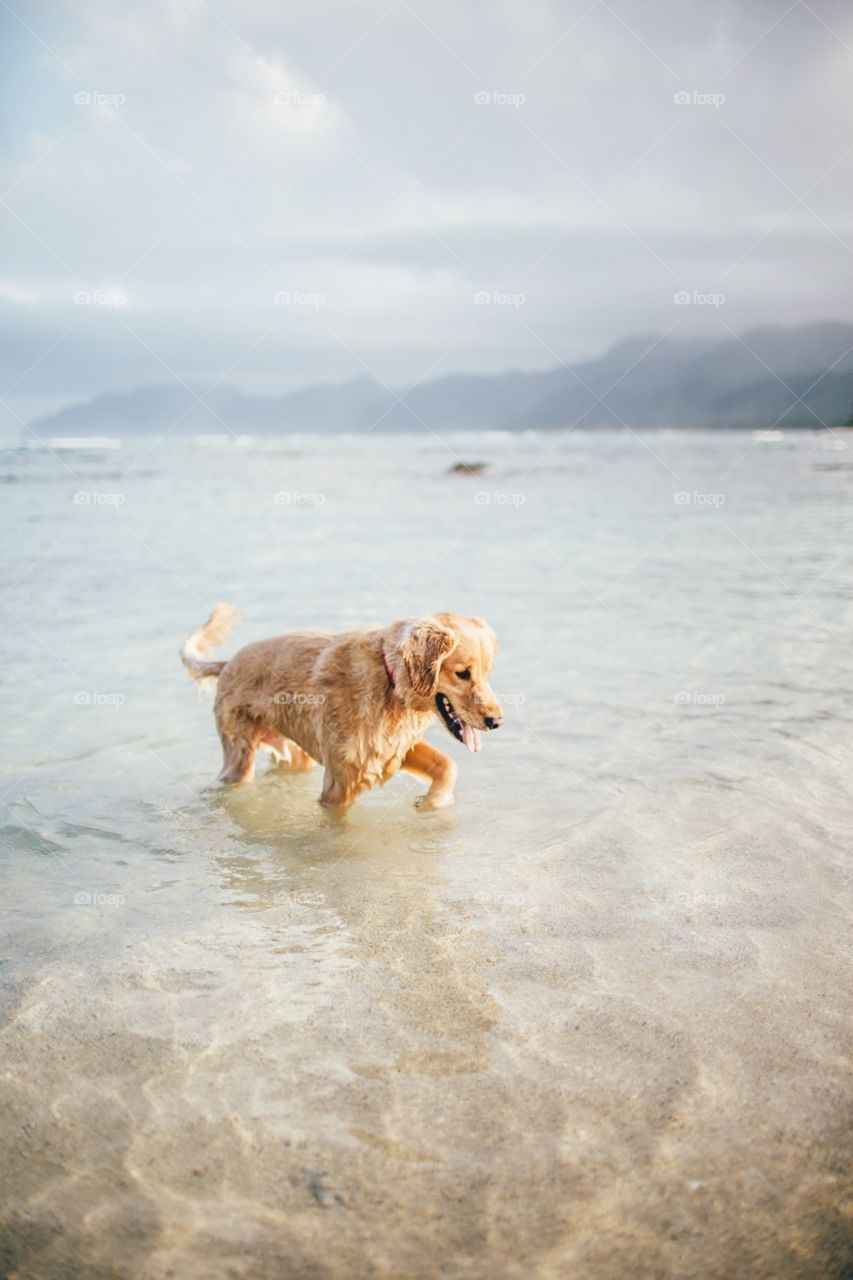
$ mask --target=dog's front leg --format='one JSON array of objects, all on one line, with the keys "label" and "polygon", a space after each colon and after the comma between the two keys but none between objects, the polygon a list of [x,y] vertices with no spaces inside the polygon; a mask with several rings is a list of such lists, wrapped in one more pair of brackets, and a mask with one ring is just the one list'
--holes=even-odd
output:
[{"label": "dog's front leg", "polygon": [[342,776],[327,765],[324,773],[323,786],[320,797],[320,803],[333,810],[342,811],[349,807],[357,797],[359,789],[348,784]]},{"label": "dog's front leg", "polygon": [[457,765],[451,758],[422,740],[411,748],[404,758],[401,766],[404,770],[428,779],[431,783],[429,791],[415,802],[420,810],[429,810],[447,807],[454,803],[453,791],[458,772]]}]

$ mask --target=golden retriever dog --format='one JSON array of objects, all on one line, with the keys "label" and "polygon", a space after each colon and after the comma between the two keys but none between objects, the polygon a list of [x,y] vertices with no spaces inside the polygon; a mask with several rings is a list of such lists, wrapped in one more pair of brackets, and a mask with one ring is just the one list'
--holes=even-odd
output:
[{"label": "golden retriever dog", "polygon": [[210,661],[206,655],[224,639],[237,616],[230,605],[220,605],[183,646],[180,657],[194,680],[219,679],[214,712],[225,759],[219,779],[235,786],[252,780],[257,748],[268,748],[282,767],[303,771],[321,762],[325,772],[320,800],[326,806],[345,809],[367,788],[383,784],[401,768],[429,781],[430,788],[416,803],[424,810],[452,805],[457,766],[452,759],[423,740],[424,732],[438,716],[451,735],[473,752],[480,751],[480,731],[499,728],[504,715],[488,681],[496,651],[495,634],[482,619],[444,612],[422,618],[398,620],[386,628],[335,633],[297,632],[247,645],[228,661]]}]

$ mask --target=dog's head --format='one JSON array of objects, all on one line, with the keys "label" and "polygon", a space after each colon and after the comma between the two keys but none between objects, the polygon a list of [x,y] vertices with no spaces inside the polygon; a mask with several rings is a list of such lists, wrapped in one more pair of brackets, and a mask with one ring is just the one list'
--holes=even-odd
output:
[{"label": "dog's head", "polygon": [[451,613],[440,613],[403,624],[396,643],[397,668],[402,670],[402,686],[400,692],[407,703],[415,709],[437,711],[450,733],[472,751],[480,750],[479,730],[497,729],[503,721],[503,712],[488,682],[497,649],[495,634],[482,619]]}]

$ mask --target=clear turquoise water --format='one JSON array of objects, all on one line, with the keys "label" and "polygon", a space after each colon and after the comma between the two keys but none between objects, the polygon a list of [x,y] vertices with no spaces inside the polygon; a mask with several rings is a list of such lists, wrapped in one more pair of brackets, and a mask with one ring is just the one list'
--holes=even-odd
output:
[{"label": "clear turquoise water", "polygon": [[[852,1258],[840,1202],[850,1186],[849,968],[853,633],[850,593],[853,458],[845,435],[574,434],[567,436],[143,443],[115,449],[3,450],[2,691],[3,1172],[0,1259],[21,1277],[513,1277],[842,1277]],[[316,804],[320,777],[267,774],[242,792],[221,791],[210,702],[198,699],[176,657],[182,639],[223,598],[246,616],[233,644],[296,627],[346,628],[444,608],[485,615],[502,640],[494,678],[508,721],[475,758],[434,730],[461,765],[456,809],[428,816],[415,812],[416,780],[399,777],[337,825]],[[484,457],[493,464],[487,477],[448,476],[453,461]]]}]

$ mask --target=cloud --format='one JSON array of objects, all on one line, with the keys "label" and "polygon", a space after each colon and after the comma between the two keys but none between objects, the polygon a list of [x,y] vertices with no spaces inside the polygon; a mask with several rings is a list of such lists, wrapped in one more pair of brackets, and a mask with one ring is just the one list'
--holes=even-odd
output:
[{"label": "cloud", "polygon": [[[853,15],[839,0],[781,10],[777,4],[607,3],[451,4],[449,0],[333,0],[322,7],[251,0],[224,15],[198,0],[150,0],[134,7],[84,0],[55,14],[23,10],[7,47],[6,127],[0,153],[1,219],[13,281],[7,303],[42,300],[26,331],[13,333],[12,305],[0,309],[4,386],[42,356],[14,393],[27,407],[177,375],[192,381],[227,376],[250,390],[282,390],[309,380],[371,371],[392,386],[411,381],[427,369],[535,367],[592,354],[629,332],[719,326],[718,316],[672,314],[676,289],[726,292],[728,325],[851,316],[853,107],[848,91]],[[470,298],[479,289],[525,294],[523,308],[473,308]],[[74,308],[74,294],[88,289],[132,298],[127,308]],[[284,290],[324,296],[322,309],[275,308],[272,297]]]},{"label": "cloud", "polygon": [[33,290],[20,288],[8,282],[0,280],[0,298],[15,304],[32,305],[39,303],[39,294]]}]

